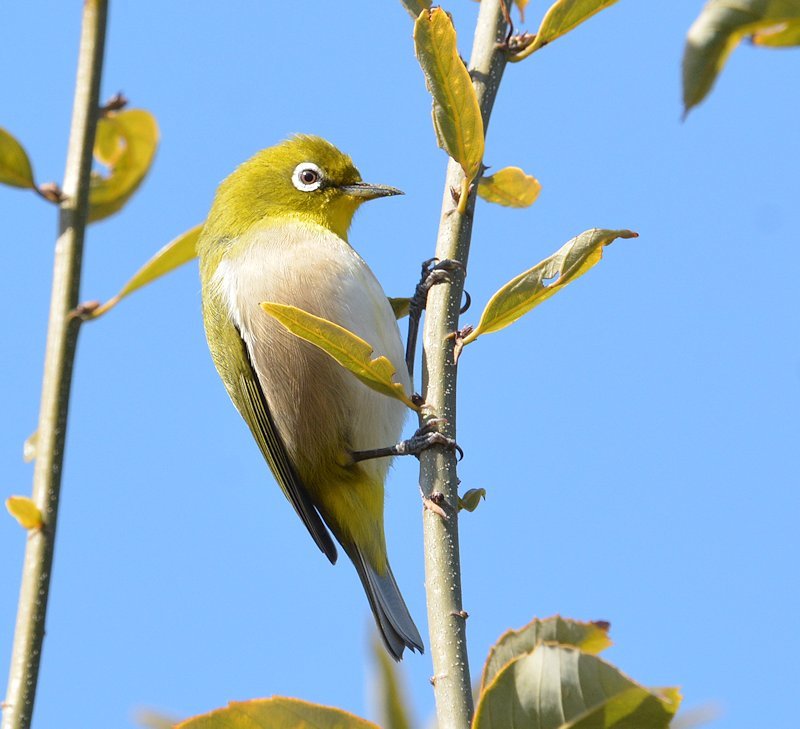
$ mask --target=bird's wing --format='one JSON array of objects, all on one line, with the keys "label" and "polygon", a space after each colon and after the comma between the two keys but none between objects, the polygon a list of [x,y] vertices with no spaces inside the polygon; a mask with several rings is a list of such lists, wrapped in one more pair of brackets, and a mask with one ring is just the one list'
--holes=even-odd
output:
[{"label": "bird's wing", "polygon": [[250,428],[279,485],[303,522],[317,545],[333,564],[337,559],[337,550],[329,532],[309,497],[305,487],[293,467],[275,424],[266,399],[252,364],[249,348],[235,325],[230,323],[245,357],[238,361],[245,363],[232,379],[231,397]]}]

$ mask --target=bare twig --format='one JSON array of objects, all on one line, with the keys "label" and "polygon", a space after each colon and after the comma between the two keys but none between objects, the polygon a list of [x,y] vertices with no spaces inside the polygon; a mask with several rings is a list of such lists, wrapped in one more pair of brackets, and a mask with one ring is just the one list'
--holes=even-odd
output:
[{"label": "bare twig", "polygon": [[[463,614],[458,536],[458,497],[455,453],[442,448],[434,448],[422,453],[420,481],[424,497],[429,500],[434,493],[440,494],[441,509],[449,515],[446,520],[429,508],[423,511],[426,567],[426,587],[432,659],[436,678],[434,685],[439,729],[468,729],[473,711],[472,697]],[[455,439],[456,405],[456,368],[453,355],[454,339],[450,334],[458,329],[464,276],[454,272],[450,281],[431,288],[423,336],[423,392],[425,400],[439,416],[447,420],[442,432]],[[482,0],[469,65],[486,129],[508,54],[505,47],[509,0]],[[463,213],[458,212],[451,190],[462,190],[464,178],[460,165],[451,160],[448,167],[435,257],[459,261],[466,268],[471,236],[475,199],[474,185]]]},{"label": "bare twig", "polygon": [[2,729],[28,729],[31,725],[44,632],[55,536],[72,371],[80,319],[68,315],[78,304],[83,242],[87,216],[90,172],[98,108],[99,88],[103,57],[108,0],[85,0],[84,5],[73,113],[63,188],[65,198],[60,207],[59,236],[55,246],[54,268],[33,485],[33,499],[44,516],[44,528],[29,534],[26,548],[7,694],[3,709]]}]

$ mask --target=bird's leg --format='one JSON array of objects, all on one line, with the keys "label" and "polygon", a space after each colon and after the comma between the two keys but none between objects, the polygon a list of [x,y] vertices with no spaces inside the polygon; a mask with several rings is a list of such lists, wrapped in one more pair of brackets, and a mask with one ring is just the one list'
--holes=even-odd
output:
[{"label": "bird's leg", "polygon": [[410,455],[419,456],[423,451],[436,445],[440,445],[453,450],[459,454],[459,461],[463,456],[463,451],[453,439],[446,436],[436,430],[436,426],[441,423],[442,419],[433,419],[417,430],[411,438],[390,446],[368,450],[351,452],[351,458],[354,463],[377,458]]},{"label": "bird's leg", "polygon": [[[406,364],[410,375],[413,380],[413,373],[418,331],[422,312],[426,306],[428,293],[434,285],[445,282],[450,281],[450,274],[454,271],[464,269],[464,265],[457,261],[448,259],[440,260],[433,258],[423,262],[421,270],[421,277],[409,304],[409,319],[406,349]],[[467,301],[462,313],[469,307],[470,296],[466,293]]]}]

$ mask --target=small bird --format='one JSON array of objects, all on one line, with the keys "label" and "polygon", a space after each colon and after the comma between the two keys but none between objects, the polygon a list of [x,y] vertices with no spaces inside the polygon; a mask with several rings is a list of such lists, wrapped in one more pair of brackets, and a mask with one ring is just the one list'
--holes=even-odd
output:
[{"label": "small bird", "polygon": [[384,291],[369,267],[348,243],[347,234],[355,211],[364,201],[403,193],[392,187],[365,183],[350,158],[323,138],[300,135],[257,153],[220,184],[198,244],[205,330],[213,361],[232,401],[248,425],[277,482],[321,550],[333,564],[338,554],[328,528],[356,567],[387,651],[400,661],[405,647],[423,652],[422,640],[399,590],[387,559],[384,529],[384,484],[391,458],[359,459],[358,454],[396,443],[401,434],[407,407],[368,388],[322,351],[288,332],[259,306],[262,301],[292,305],[349,329],[374,347],[374,356],[385,355],[395,366],[397,380],[411,393],[411,384],[396,319]]}]

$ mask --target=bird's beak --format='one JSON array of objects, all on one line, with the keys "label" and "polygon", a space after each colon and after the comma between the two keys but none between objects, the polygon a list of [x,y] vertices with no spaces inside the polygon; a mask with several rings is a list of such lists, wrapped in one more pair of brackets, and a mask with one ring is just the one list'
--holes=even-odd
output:
[{"label": "bird's beak", "polygon": [[339,186],[339,190],[351,196],[368,200],[388,196],[400,195],[405,194],[400,190],[389,186],[360,182],[352,184]]}]

